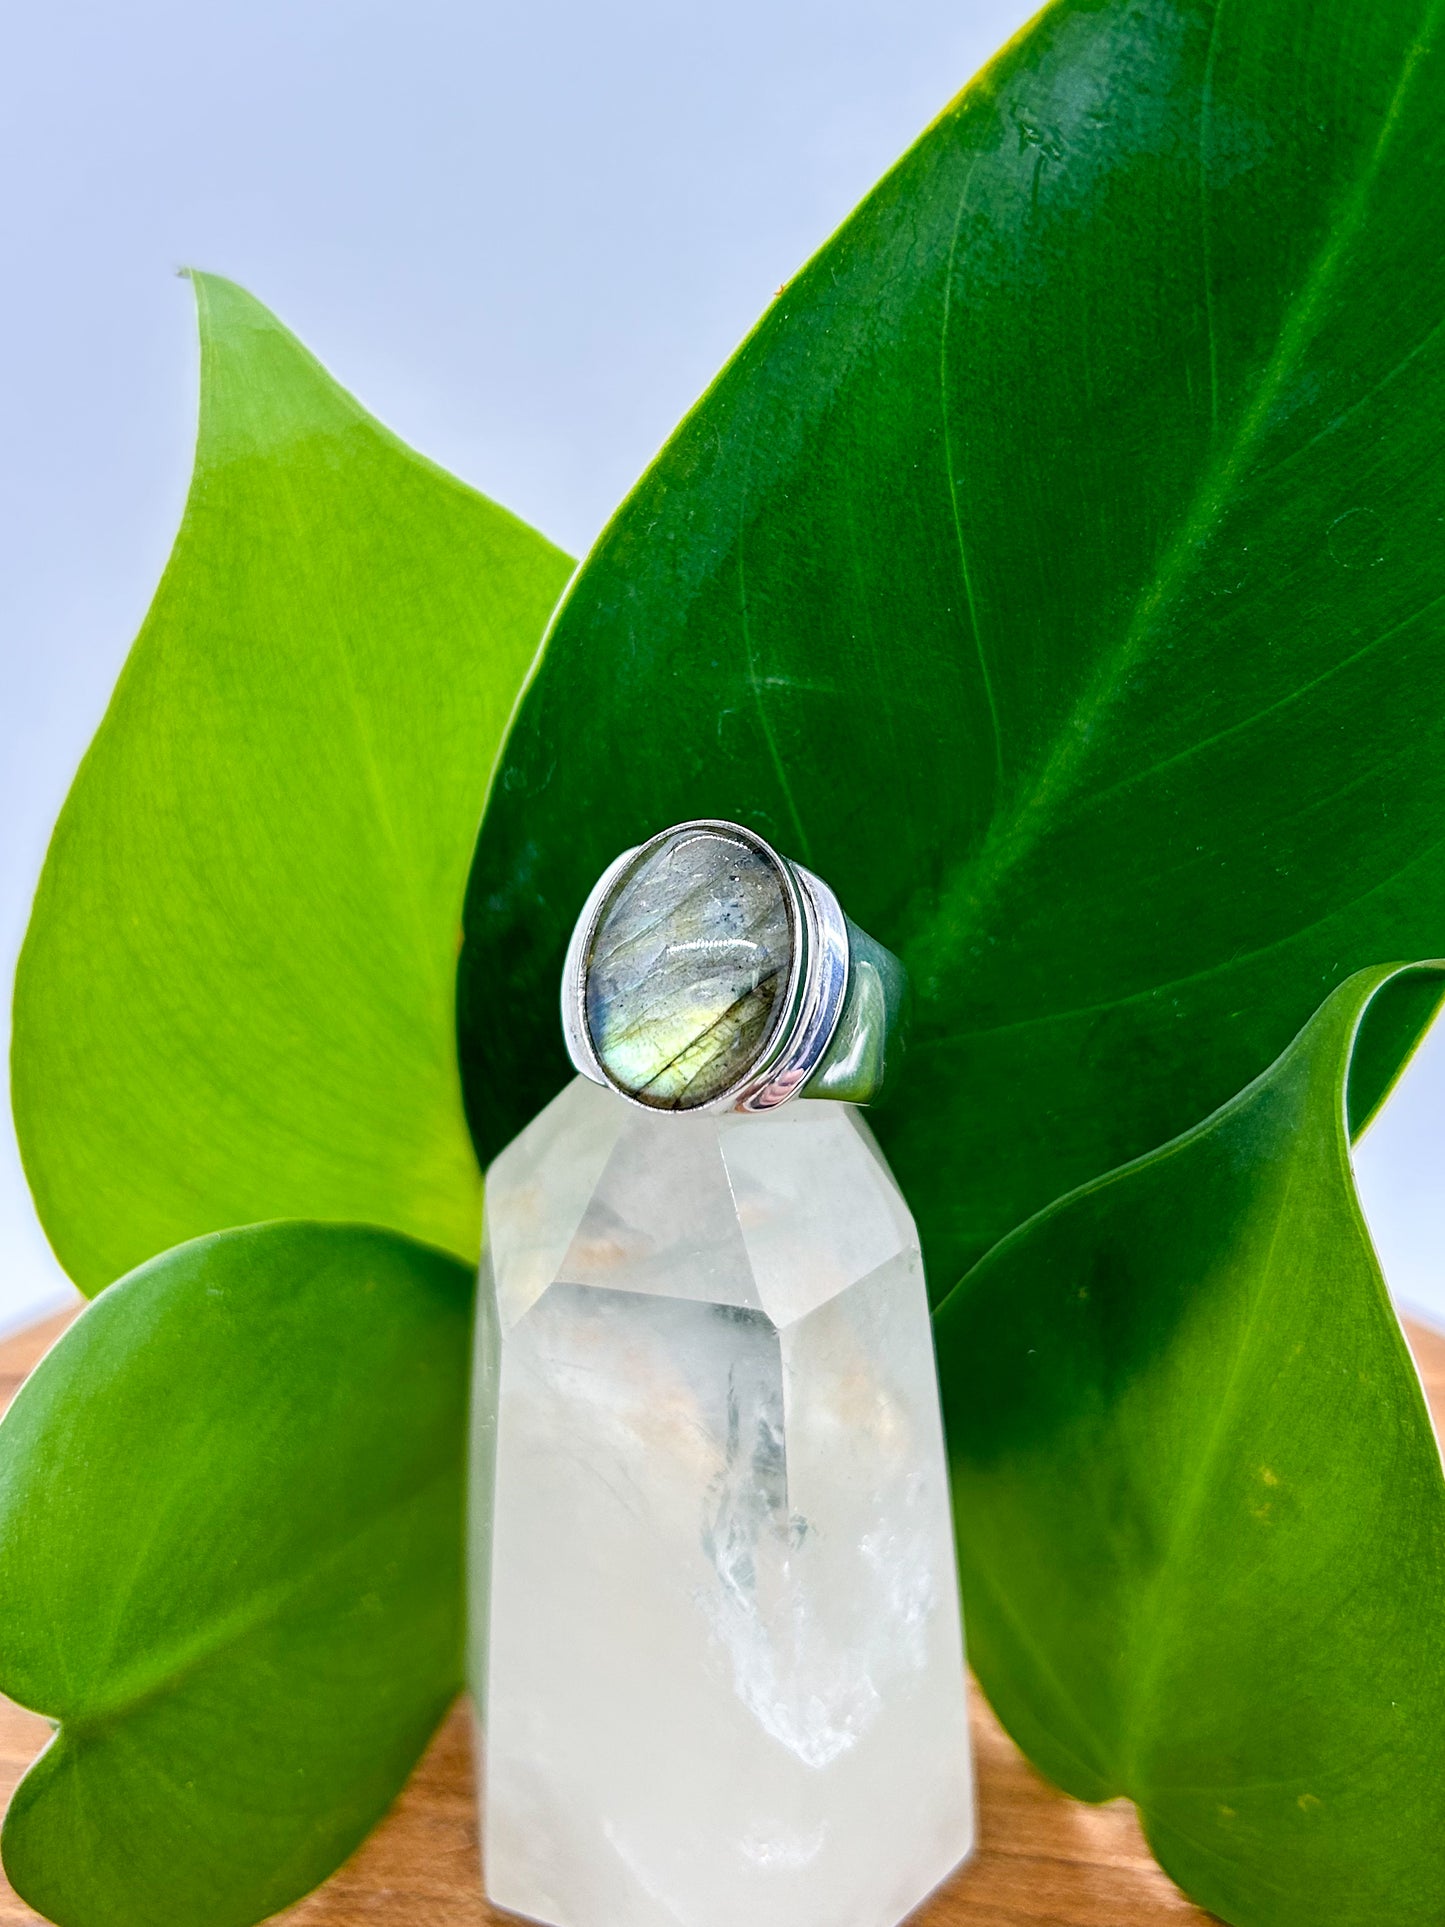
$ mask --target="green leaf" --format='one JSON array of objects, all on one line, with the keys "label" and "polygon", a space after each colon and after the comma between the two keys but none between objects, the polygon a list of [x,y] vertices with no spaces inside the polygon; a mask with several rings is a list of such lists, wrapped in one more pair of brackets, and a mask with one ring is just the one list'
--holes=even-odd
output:
[{"label": "green leaf", "polygon": [[1194,1899],[1240,1927],[1404,1927],[1439,1921],[1445,1880],[1445,1679],[1445,1482],[1422,1393],[1379,1273],[1352,1184],[1343,1090],[1354,1038],[1365,1012],[1439,986],[1442,967],[1364,972],[1343,985],[1266,1074],[1194,1131],[1053,1205],[993,1250],[949,1297],[936,1319],[971,1661],[1007,1728],[1050,1777],[1086,1800],[1130,1795],[1160,1862]]},{"label": "green leaf", "polygon": [[[1445,251],[1445,47],[1440,0],[1058,0],[939,119],[775,305],[609,527],[566,599],[504,755],[469,887],[460,1017],[469,1113],[484,1162],[566,1075],[553,1005],[567,930],[605,861],[674,819],[721,814],[753,825],[833,883],[850,915],[905,957],[919,993],[911,1063],[878,1132],[920,1221],[935,1289],[1053,1197],[1170,1138],[1227,1099],[1277,1055],[1334,983],[1383,958],[1445,951]],[[1392,1077],[1419,1028],[1411,1010],[1373,1054],[1380,1083]]]},{"label": "green leaf", "polygon": [[471,1274],[459,1261],[388,1233],[351,1227],[280,1223],[210,1236],[153,1260],[102,1295],[46,1357],[0,1425],[0,1687],[63,1726],[16,1792],[3,1832],[4,1867],[21,1896],[60,1927],[246,1927],[308,1891],[357,1846],[394,1797],[461,1682],[464,1468]]},{"label": "green leaf", "polygon": [[157,1251],[207,1231],[281,1216],[368,1221],[474,1256],[479,1228],[479,1184],[460,1109],[452,1010],[460,899],[490,766],[518,688],[570,563],[538,535],[408,450],[363,411],[268,312],[228,281],[196,275],[202,342],[202,405],[194,480],[170,566],[55,831],[18,973],[13,1048],[14,1103],[25,1164],[46,1229],[71,1276],[90,1292]]}]

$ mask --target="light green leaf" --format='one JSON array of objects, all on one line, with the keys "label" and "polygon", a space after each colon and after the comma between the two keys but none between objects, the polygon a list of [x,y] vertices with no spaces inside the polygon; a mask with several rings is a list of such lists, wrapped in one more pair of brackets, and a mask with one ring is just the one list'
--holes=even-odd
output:
[{"label": "light green leaf", "polygon": [[453,1032],[453,987],[462,887],[488,774],[513,701],[570,563],[539,536],[405,448],[360,408],[265,309],[225,280],[195,276],[202,337],[202,404],[194,480],[170,566],[56,829],[18,973],[13,1048],[14,1103],[26,1167],[46,1229],[72,1278],[91,1292],[154,1252],[213,1229],[281,1216],[380,1223],[471,1256],[478,1240],[479,1185],[461,1114]]},{"label": "light green leaf", "polygon": [[61,1927],[246,1927],[308,1891],[357,1846],[391,1801],[461,1683],[464,1474],[471,1274],[459,1261],[391,1234],[351,1227],[279,1224],[214,1235],[153,1260],[102,1295],[43,1361],[0,1426],[0,1688],[64,1724],[16,1793],[2,1834],[5,1869],[22,1898]]},{"label": "light green leaf", "polygon": [[[950,107],[777,302],[617,516],[565,600],[495,784],[470,886],[460,1014],[469,1111],[484,1162],[564,1079],[554,998],[567,930],[606,861],[674,819],[717,814],[751,823],[833,883],[850,915],[906,957],[919,995],[912,1059],[877,1129],[920,1223],[937,1293],[999,1237],[1066,1190],[1162,1143],[1226,1100],[1279,1053],[1332,985],[1380,959],[1445,951],[1445,249],[1445,7],[1430,0],[1058,0]],[[1419,1030],[1415,1008],[1374,1054],[1378,1082],[1388,1082]]]},{"label": "light green leaf", "polygon": [[1189,1134],[1052,1206],[994,1249],[948,1298],[936,1318],[971,1660],[1007,1728],[1053,1779],[1087,1800],[1130,1795],[1161,1863],[1196,1901],[1243,1927],[1413,1927],[1440,1921],[1445,1884],[1445,1483],[1422,1394],[1375,1261],[1351,1180],[1343,1090],[1357,1028],[1369,1007],[1438,987],[1442,969],[1363,972],[1338,989],[1275,1066]]}]

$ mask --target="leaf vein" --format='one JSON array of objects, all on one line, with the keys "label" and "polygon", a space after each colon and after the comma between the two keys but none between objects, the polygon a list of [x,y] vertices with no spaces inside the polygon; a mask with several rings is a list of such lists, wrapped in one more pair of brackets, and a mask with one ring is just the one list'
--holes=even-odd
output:
[{"label": "leaf vein", "polygon": [[944,283],[940,335],[940,399],[943,447],[951,517],[971,634],[991,723],[996,788],[1003,789],[1003,759],[1001,729],[995,692],[984,646],[959,501],[954,452],[954,430],[949,381],[949,347],[952,319],[956,255],[979,154],[976,149],[969,159],[955,215]]}]

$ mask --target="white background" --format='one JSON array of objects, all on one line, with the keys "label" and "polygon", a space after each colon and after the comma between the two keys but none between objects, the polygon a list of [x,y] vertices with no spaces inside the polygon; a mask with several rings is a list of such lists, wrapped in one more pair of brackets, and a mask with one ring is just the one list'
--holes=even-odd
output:
[{"label": "white background", "polygon": [[[104,0],[50,0],[10,14],[0,78],[0,253],[7,279],[0,334],[0,956],[10,974],[49,827],[161,570],[184,497],[194,420],[195,354],[189,292],[174,272],[189,262],[239,279],[275,309],[367,405],[407,440],[579,553],[769,299],[912,138],[1031,9],[1005,0],[740,0],[724,8],[627,1],[530,0],[522,7],[434,0]],[[1368,1208],[1398,1294],[1445,1316],[1445,1208],[1437,1178],[1445,1132],[1445,1029],[1422,1054],[1359,1159]],[[7,1122],[0,1140],[0,1328],[20,1321],[66,1290],[32,1215]]]}]

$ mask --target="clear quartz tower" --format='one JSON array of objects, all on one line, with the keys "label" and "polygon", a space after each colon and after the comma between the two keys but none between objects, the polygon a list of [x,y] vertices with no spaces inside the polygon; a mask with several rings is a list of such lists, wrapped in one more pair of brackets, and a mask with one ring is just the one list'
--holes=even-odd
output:
[{"label": "clear quartz tower", "polygon": [[858,1112],[838,1103],[797,1101],[764,1115],[652,1114],[579,1077],[498,1158],[488,1174],[474,1439],[473,1674],[481,1714],[485,1881],[495,1905],[558,1927],[893,1927],[969,1852],[973,1804],[961,1629],[932,1342],[915,1226]]}]

